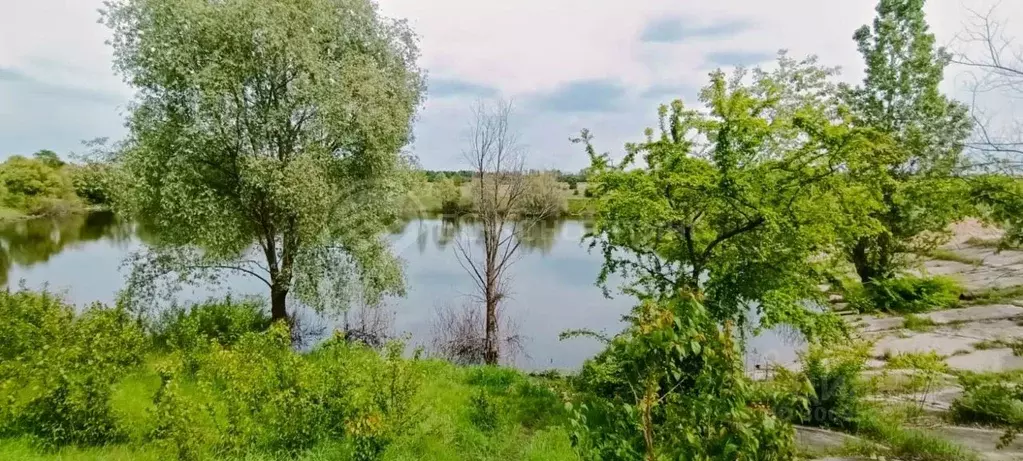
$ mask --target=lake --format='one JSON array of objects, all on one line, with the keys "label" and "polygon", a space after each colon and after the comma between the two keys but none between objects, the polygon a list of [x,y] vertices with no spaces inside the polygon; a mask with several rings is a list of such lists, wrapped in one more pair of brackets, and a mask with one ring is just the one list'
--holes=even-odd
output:
[{"label": "lake", "polygon": [[[573,370],[602,349],[598,341],[582,338],[560,341],[558,335],[565,330],[583,328],[614,334],[624,326],[620,319],[633,304],[633,300],[621,294],[609,300],[595,284],[602,259],[599,253],[591,253],[582,239],[587,229],[584,221],[561,220],[537,228],[524,240],[520,256],[511,269],[510,297],[503,302],[502,314],[523,338],[523,350],[513,363],[524,370],[551,369]],[[23,284],[30,288],[60,292],[71,302],[80,305],[96,302],[111,303],[124,284],[129,268],[121,266],[124,258],[144,244],[135,227],[106,212],[49,219],[38,219],[0,225],[0,276],[9,287]],[[395,254],[405,262],[407,296],[388,299],[380,312],[391,319],[394,333],[411,335],[411,344],[428,346],[438,309],[462,307],[467,304],[474,285],[456,258],[454,239],[459,232],[475,232],[474,224],[445,219],[415,219],[396,227],[389,237]],[[800,342],[784,331],[768,331],[748,341],[747,366],[771,361],[790,362]],[[227,294],[267,296],[264,284],[242,275],[232,275],[221,285],[187,287],[178,294],[177,302],[189,302]],[[342,321],[338,318],[319,318],[315,321],[328,329]]]}]

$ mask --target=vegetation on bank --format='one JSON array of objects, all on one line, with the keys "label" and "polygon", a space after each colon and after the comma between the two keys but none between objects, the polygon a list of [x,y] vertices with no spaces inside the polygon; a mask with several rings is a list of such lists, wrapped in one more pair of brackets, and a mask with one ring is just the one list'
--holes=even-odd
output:
[{"label": "vegetation on bank", "polygon": [[515,370],[492,367],[459,367],[434,359],[402,357],[403,343],[396,341],[376,350],[338,335],[305,353],[295,352],[287,326],[272,324],[264,308],[251,302],[213,301],[178,310],[152,321],[140,322],[121,308],[92,305],[80,313],[50,293],[0,292],[0,314],[5,320],[0,329],[6,340],[0,349],[0,454],[28,459],[372,459],[575,459],[568,432],[568,417],[561,396],[566,381],[555,376],[533,378]]},{"label": "vegetation on bank", "polygon": [[[472,143],[473,174],[420,174],[404,151],[426,88],[415,36],[406,22],[383,18],[370,0],[113,0],[105,3],[102,21],[112,29],[115,67],[137,93],[128,113],[129,135],[116,154],[114,207],[153,235],[128,262],[133,270],[118,306],[75,309],[49,294],[23,291],[0,293],[0,448],[39,458],[118,455],[178,459],[560,459],[621,460],[706,459],[787,460],[797,456],[793,423],[846,430],[873,441],[858,450],[924,460],[971,460],[973,454],[905,425],[906,416],[870,403],[861,376],[865,356],[858,347],[842,348],[846,326],[832,312],[806,308],[826,301],[819,284],[853,272],[860,280],[846,289],[853,307],[911,313],[958,304],[958,286],[944,279],[906,276],[909,254],[933,250],[948,223],[977,206],[958,177],[970,124],[965,107],[942,94],[939,87],[949,57],[926,28],[922,0],[879,0],[875,22],[854,34],[868,75],[858,86],[841,85],[816,58],[794,59],[782,53],[773,68],[714,72],[696,101],[673,101],[658,108],[658,126],[618,157],[598,152],[591,131],[577,137],[591,162],[583,182],[506,163],[505,123],[484,123]],[[525,234],[510,218],[585,208],[595,217],[586,241],[604,257],[598,285],[636,298],[623,332],[611,337],[578,330],[607,345],[573,377],[531,376],[496,367],[459,367],[407,351],[400,341],[373,348],[341,333],[300,353],[291,311],[298,302],[318,312],[340,313],[355,301],[372,306],[385,295],[404,295],[402,267],[381,235],[409,207],[483,215],[482,251],[461,253],[476,282],[486,305],[486,339],[495,340],[507,281],[499,276]],[[83,168],[79,184],[47,153],[34,159],[14,158],[2,178],[19,207],[46,207],[47,197],[106,197]],[[226,271],[247,274],[266,284],[268,306],[215,300],[148,321],[159,285],[212,279]],[[757,384],[744,371],[745,338],[779,324],[796,328],[810,345],[801,370]],[[982,208],[994,220],[1018,224],[1017,180],[1006,178],[979,188]],[[960,414],[995,421],[1016,388],[974,386]],[[498,362],[500,350],[469,335],[467,363]],[[940,361],[932,355],[904,355],[891,360],[897,366],[938,374]]]},{"label": "vegetation on bank", "polygon": [[97,163],[75,164],[65,163],[54,151],[42,150],[29,157],[15,155],[7,158],[0,166],[0,220],[34,216],[51,216],[83,211],[89,207],[109,205],[112,176],[109,170],[111,166]]}]

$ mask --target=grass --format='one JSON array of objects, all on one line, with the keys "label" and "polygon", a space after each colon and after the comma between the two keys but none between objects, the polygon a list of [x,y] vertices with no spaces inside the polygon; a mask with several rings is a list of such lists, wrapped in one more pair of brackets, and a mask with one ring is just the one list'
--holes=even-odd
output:
[{"label": "grass", "polygon": [[964,390],[964,394],[954,401],[949,416],[955,423],[1018,429],[1023,426],[1023,402],[1020,398],[1018,389],[1023,380],[1023,372],[1019,371],[998,373],[963,373],[958,379]]},{"label": "grass", "polygon": [[[569,440],[567,416],[559,396],[553,389],[561,385],[561,380],[528,376],[515,370],[491,367],[459,367],[443,361],[428,360],[421,362],[424,379],[416,398],[423,411],[415,427],[395,440],[385,451],[382,459],[398,461],[429,460],[445,461],[466,460],[578,460]],[[37,447],[28,437],[0,438],[0,459],[35,461],[115,461],[176,459],[164,448],[147,443],[146,436],[152,428],[150,413],[153,409],[152,400],[161,382],[153,365],[160,358],[153,355],[143,369],[124,378],[114,389],[112,405],[122,427],[128,428],[128,442],[100,447],[68,447],[55,452]],[[492,429],[484,430],[473,422],[472,397],[484,393],[496,410]],[[287,459],[310,461],[348,459],[347,448],[326,444]],[[244,459],[256,461],[283,459],[264,454],[254,453]]]},{"label": "grass", "polygon": [[1002,240],[998,238],[990,238],[972,237],[966,240],[965,244],[971,246],[985,248],[996,249],[1001,248]]},{"label": "grass", "polygon": [[906,316],[905,315],[903,327],[910,330],[920,332],[932,331],[936,325],[932,319],[911,314]]},{"label": "grass", "polygon": [[1006,287],[995,287],[971,293],[968,297],[968,302],[975,305],[982,304],[996,304],[1023,298],[1023,285]]},{"label": "grass", "polygon": [[935,249],[926,254],[931,258],[938,260],[950,261],[977,266],[983,264],[983,259],[960,254],[951,250],[943,249]]},{"label": "grass", "polygon": [[962,446],[929,433],[921,429],[906,427],[906,420],[895,412],[883,412],[877,409],[871,408],[864,412],[860,419],[857,434],[871,442],[851,443],[846,448],[847,454],[862,456],[874,459],[899,459],[923,461],[973,461],[981,459],[978,454]]},{"label": "grass", "polygon": [[931,371],[944,372],[948,370],[947,364],[943,362],[943,357],[932,351],[927,353],[914,353],[910,352],[893,355],[886,353],[886,367],[890,369],[910,369]]},{"label": "grass", "polygon": [[864,285],[857,282],[849,283],[844,287],[844,295],[851,308],[860,312],[873,312],[880,311],[896,314],[914,314],[937,310],[954,308],[960,306],[960,298],[963,288],[957,280],[946,276],[924,277],[905,274],[895,278],[875,280]]},{"label": "grass", "polygon": [[993,340],[984,340],[973,344],[973,347],[977,350],[983,350],[1003,348],[1010,348],[1015,356],[1023,356],[1023,338],[1016,338],[1012,340],[995,339]]}]

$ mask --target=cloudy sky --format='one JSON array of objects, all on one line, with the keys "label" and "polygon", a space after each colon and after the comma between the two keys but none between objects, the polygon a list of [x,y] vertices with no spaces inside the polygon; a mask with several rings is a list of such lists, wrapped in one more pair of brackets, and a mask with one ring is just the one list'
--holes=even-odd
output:
[{"label": "cloudy sky", "polygon": [[[713,68],[770,63],[779,49],[787,49],[795,58],[816,53],[826,65],[842,66],[844,80],[854,81],[862,78],[862,66],[850,35],[873,17],[874,0],[514,0],[378,0],[384,15],[408,19],[421,38],[422,66],[429,71],[429,95],[416,129],[415,151],[426,169],[461,169],[460,147],[472,102],[479,97],[511,98],[516,108],[515,124],[531,155],[531,166],[576,170],[586,165],[585,155],[567,140],[584,128],[591,128],[602,150],[620,151],[623,142],[640,139],[643,128],[656,121],[656,105],[678,97],[690,100]],[[123,111],[132,93],[111,70],[111,52],[104,42],[109,32],[97,22],[101,0],[0,0],[0,157],[47,148],[64,154],[81,149],[80,141],[100,137],[120,138],[124,134]],[[968,9],[986,11],[996,4],[999,17],[1010,19],[1009,32],[1023,40],[1023,0],[929,0],[927,9],[931,26],[942,44],[952,44],[965,25]],[[947,90],[964,97],[961,70],[952,70],[946,83]]]}]

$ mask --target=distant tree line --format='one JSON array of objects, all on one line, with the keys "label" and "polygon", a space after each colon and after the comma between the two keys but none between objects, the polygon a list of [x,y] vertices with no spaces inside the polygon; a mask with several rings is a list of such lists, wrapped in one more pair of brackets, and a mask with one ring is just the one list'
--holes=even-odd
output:
[{"label": "distant tree line", "polygon": [[[445,179],[452,179],[458,186],[469,180],[474,176],[474,172],[467,170],[424,170],[423,172],[426,176],[427,181],[431,183],[441,181]],[[534,175],[540,173],[553,174],[557,181],[569,184],[569,188],[575,190],[577,183],[586,181],[586,168],[577,172],[567,172],[556,169],[552,170],[527,170],[526,174]]]}]

